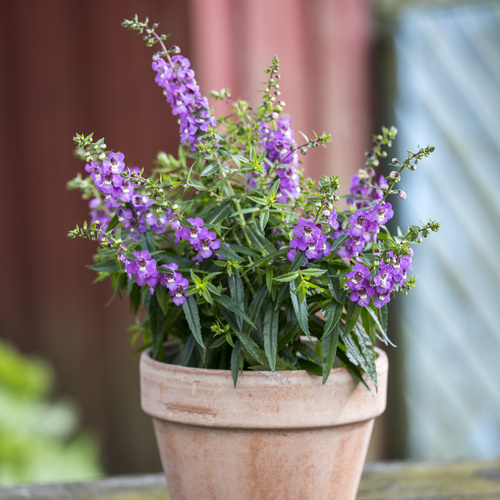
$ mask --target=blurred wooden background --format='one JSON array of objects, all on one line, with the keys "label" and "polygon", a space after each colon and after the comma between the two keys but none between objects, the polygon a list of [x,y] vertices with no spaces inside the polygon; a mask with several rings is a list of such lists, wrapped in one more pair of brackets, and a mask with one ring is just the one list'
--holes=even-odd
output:
[{"label": "blurred wooden background", "polygon": [[82,409],[82,423],[97,434],[103,445],[103,461],[108,473],[145,472],[160,470],[150,420],[139,410],[138,358],[131,355],[129,327],[132,321],[126,304],[116,301],[104,308],[112,293],[108,283],[91,284],[95,274],[83,266],[90,264],[95,245],[89,242],[68,240],[66,233],[87,218],[87,208],[76,192],[66,192],[65,183],[84,168],[74,157],[72,138],[76,132],[105,137],[109,148],[124,152],[128,163],[148,167],[159,150],[176,153],[178,140],[177,124],[156,85],[150,65],[152,52],[137,35],[120,27],[121,21],[136,14],[160,23],[160,31],[172,34],[169,43],[179,45],[193,63],[203,93],[229,86],[233,94],[257,104],[265,69],[275,53],[281,59],[282,93],[295,132],[330,131],[334,139],[328,150],[312,150],[305,167],[309,176],[316,178],[326,174],[342,174],[345,192],[350,174],[360,167],[373,130],[372,61],[373,36],[370,0],[89,0],[82,2],[55,0],[16,2],[0,0],[2,23],[0,51],[0,153],[2,178],[0,182],[0,266],[0,336],[13,342],[25,352],[36,352],[50,360],[56,370],[59,392],[76,400]]}]

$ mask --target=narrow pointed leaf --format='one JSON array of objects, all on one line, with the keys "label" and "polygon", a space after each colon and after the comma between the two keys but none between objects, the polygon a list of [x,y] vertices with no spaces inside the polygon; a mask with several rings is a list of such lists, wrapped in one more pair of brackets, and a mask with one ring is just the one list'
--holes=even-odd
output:
[{"label": "narrow pointed leaf", "polygon": [[346,320],[344,330],[344,335],[347,335],[353,329],[359,318],[361,310],[361,306],[358,304],[350,300],[347,300],[345,305],[346,311]]},{"label": "narrow pointed leaf", "polygon": [[323,338],[322,343],[322,380],[323,384],[326,383],[332,369],[335,358],[337,351],[338,341],[340,328],[338,321],[333,327],[333,329]]},{"label": "narrow pointed leaf", "polygon": [[[242,281],[239,272],[237,268],[233,268],[232,272],[230,276],[228,276],[228,283],[232,299],[243,311],[244,307],[244,290]],[[242,317],[237,314],[236,320],[241,331],[243,321]]]},{"label": "narrow pointed leaf", "polygon": [[264,319],[263,326],[264,348],[271,370],[275,372],[276,364],[277,349],[278,337],[279,315],[279,310],[274,307],[275,304],[269,303],[267,307]]},{"label": "narrow pointed leaf", "polygon": [[259,220],[260,226],[261,231],[264,232],[266,226],[269,219],[269,208],[265,207],[261,212],[259,216]]},{"label": "narrow pointed leaf", "polygon": [[206,349],[205,348],[202,337],[201,331],[201,327],[198,309],[196,302],[193,296],[188,296],[185,301],[182,305],[185,316],[192,334],[202,349]]},{"label": "narrow pointed leaf", "polygon": [[309,329],[309,323],[308,308],[307,303],[305,299],[301,301],[299,297],[295,291],[296,289],[296,282],[290,282],[290,296],[295,314],[297,318],[299,324],[302,330],[307,337],[312,341]]},{"label": "narrow pointed leaf", "polygon": [[244,357],[242,351],[242,347],[239,339],[237,339],[234,345],[231,355],[231,370],[233,381],[234,387],[236,387],[239,374],[242,371],[244,363]]},{"label": "narrow pointed leaf", "polygon": [[343,304],[339,304],[338,302],[332,301],[329,305],[326,312],[326,321],[325,321],[323,334],[321,340],[322,340],[330,334],[338,323],[341,317],[343,310]]},{"label": "narrow pointed leaf", "polygon": [[213,297],[215,301],[219,303],[223,307],[234,314],[240,317],[251,326],[255,327],[254,323],[244,311],[236,302],[225,295],[221,295]]}]

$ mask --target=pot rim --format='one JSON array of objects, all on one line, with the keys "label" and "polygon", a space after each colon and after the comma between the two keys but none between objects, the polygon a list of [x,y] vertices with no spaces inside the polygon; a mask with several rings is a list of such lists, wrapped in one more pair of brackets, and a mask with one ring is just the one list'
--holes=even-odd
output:
[{"label": "pot rim", "polygon": [[334,368],[326,383],[322,385],[322,377],[311,374],[303,370],[287,371],[244,371],[240,374],[236,388],[233,383],[231,370],[226,370],[186,367],[154,361],[146,350],[141,356],[140,370],[141,374],[141,401],[143,410],[156,419],[180,424],[219,428],[250,429],[278,429],[323,428],[371,420],[385,411],[387,390],[388,358],[384,351],[377,349],[376,365],[378,384],[378,391],[370,381],[366,381],[370,391],[345,368]]}]

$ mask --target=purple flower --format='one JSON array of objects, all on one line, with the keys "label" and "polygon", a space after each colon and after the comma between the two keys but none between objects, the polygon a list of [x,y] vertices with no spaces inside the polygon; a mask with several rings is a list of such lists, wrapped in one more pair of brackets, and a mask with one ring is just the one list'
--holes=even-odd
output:
[{"label": "purple flower", "polygon": [[340,224],[337,220],[338,215],[336,211],[332,207],[323,209],[322,214],[326,219],[328,224],[333,228],[331,229],[338,229]]},{"label": "purple flower", "polygon": [[289,245],[290,249],[287,253],[287,257],[291,262],[294,259],[297,249],[305,252],[306,257],[309,259],[317,259],[330,254],[331,250],[331,246],[327,241],[327,236],[322,231],[320,224],[315,224],[313,218],[307,219],[301,218],[297,223],[293,231],[295,237],[291,239]]},{"label": "purple flower", "polygon": [[381,175],[377,183],[373,178],[373,173],[366,170],[362,170],[357,174],[352,176],[351,181],[350,192],[353,197],[346,200],[350,205],[355,204],[357,209],[371,205],[374,201],[376,203],[382,201],[384,194],[384,189],[387,190],[388,186],[386,179]]},{"label": "purple flower", "polygon": [[[277,171],[280,182],[276,198],[278,202],[285,203],[289,199],[292,201],[298,199],[300,195],[300,178],[295,168],[299,163],[296,144],[293,131],[290,126],[291,118],[287,117],[278,119],[275,124],[262,121],[258,131],[262,137],[262,145],[266,154],[266,158],[269,163],[274,163],[281,166]],[[268,163],[265,168],[270,168]]]},{"label": "purple flower", "polygon": [[213,250],[220,248],[220,242],[217,238],[215,233],[204,226],[204,222],[200,217],[186,219],[193,226],[190,228],[180,226],[176,232],[176,243],[182,239],[190,242],[194,250],[199,253],[192,259],[200,262],[204,259],[210,258],[213,254]]},{"label": "purple flower", "polygon": [[153,259],[148,251],[143,251],[141,252],[133,252],[136,258],[129,261],[125,264],[125,269],[130,279],[132,279],[132,275],[135,275],[135,281],[140,286],[149,285],[152,293],[153,293],[155,287],[158,282],[158,273],[155,260]]},{"label": "purple flower", "polygon": [[177,241],[181,239],[189,241],[193,245],[199,241],[198,231],[204,226],[204,222],[201,218],[198,217],[194,218],[188,218],[187,221],[192,225],[191,229],[183,226],[180,226],[176,233]]},{"label": "purple flower", "polygon": [[164,89],[164,94],[171,107],[173,115],[178,116],[179,130],[182,142],[189,144],[191,151],[196,151],[196,147],[199,142],[203,142],[203,136],[210,127],[215,127],[217,122],[210,112],[208,100],[201,95],[199,87],[195,79],[194,71],[190,67],[190,61],[180,54],[172,56],[171,63],[162,58],[158,53],[153,58],[152,68],[156,73],[155,82]]},{"label": "purple flower", "polygon": [[390,301],[390,295],[389,291],[384,293],[376,293],[373,297],[373,303],[375,307],[380,308],[382,307]]},{"label": "purple flower", "polygon": [[172,273],[160,273],[159,283],[167,288],[174,304],[178,306],[182,305],[185,301],[188,294],[184,291],[188,288],[189,284],[188,280],[182,276],[180,272],[177,273],[178,265],[174,263],[164,264],[160,267],[166,268],[172,271]]},{"label": "purple flower", "polygon": [[350,301],[357,302],[360,306],[364,307],[370,303],[370,298],[375,295],[375,291],[373,289],[369,284],[365,284],[365,286],[363,286],[358,289],[352,291],[350,295]]},{"label": "purple flower", "polygon": [[354,265],[353,271],[352,271],[346,275],[348,279],[346,283],[348,287],[352,290],[359,290],[364,287],[365,288],[370,285],[370,280],[371,274],[369,269],[363,264],[359,263]]},{"label": "purple flower", "polygon": [[200,262],[204,259],[208,258],[213,255],[213,250],[220,249],[220,241],[216,238],[216,234],[208,229],[203,227],[198,233],[198,241],[193,244],[193,248],[198,251],[198,255],[194,259]]},{"label": "purple flower", "polygon": [[375,220],[378,225],[382,225],[392,218],[394,214],[391,203],[385,203],[381,204],[377,204],[370,210],[375,216]]}]

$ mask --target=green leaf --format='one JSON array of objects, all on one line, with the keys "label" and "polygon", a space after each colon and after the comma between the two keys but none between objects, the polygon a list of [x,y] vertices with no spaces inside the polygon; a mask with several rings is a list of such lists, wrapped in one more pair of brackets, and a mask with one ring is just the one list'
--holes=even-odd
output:
[{"label": "green leaf", "polygon": [[260,205],[267,205],[267,201],[263,198],[255,196],[248,196],[247,198],[256,203]]},{"label": "green leaf", "polygon": [[205,176],[212,175],[218,171],[220,167],[219,164],[215,163],[211,163],[207,165],[199,175],[201,177]]},{"label": "green leaf", "polygon": [[240,332],[236,330],[234,332],[237,337],[241,342],[246,350],[253,359],[254,360],[261,364],[265,364],[265,352],[261,349],[258,346],[251,337],[249,337],[244,331]]},{"label": "green leaf", "polygon": [[120,268],[118,264],[115,259],[108,259],[110,260],[103,261],[93,265],[91,265],[85,266],[88,268],[94,271],[99,272],[112,272],[120,270]]},{"label": "green leaf", "polygon": [[196,345],[196,339],[195,339],[193,334],[191,333],[188,337],[184,345],[182,353],[181,364],[183,366],[188,366],[190,360],[193,354],[194,349]]},{"label": "green leaf", "polygon": [[274,273],[274,270],[272,266],[269,266],[266,270],[266,285],[269,292],[270,293],[272,293],[272,285]]},{"label": "green leaf", "polygon": [[275,371],[276,367],[276,363],[279,319],[279,309],[277,309],[273,303],[269,303],[266,309],[266,312],[264,318],[263,327],[264,347],[271,371]]},{"label": "green leaf", "polygon": [[[377,326],[380,332],[380,340],[384,342],[387,346],[389,344],[395,347],[395,345],[389,340],[388,336],[386,331],[387,323],[385,328],[383,327],[381,322],[379,320],[376,310],[373,310],[371,306],[366,306],[365,309],[368,313],[373,319]],[[381,314],[382,316],[382,312],[381,310]]]},{"label": "green leaf", "polygon": [[326,271],[325,269],[317,268],[306,268],[300,272],[305,276],[320,276],[327,272]]},{"label": "green leaf", "polygon": [[106,228],[106,232],[110,232],[113,229],[119,224],[119,220],[116,214],[113,217]]},{"label": "green leaf", "polygon": [[165,317],[162,312],[155,295],[151,295],[149,302],[149,320],[152,339],[152,358],[158,360],[163,361],[163,340],[164,342],[163,328],[165,320]]},{"label": "green leaf", "polygon": [[[237,268],[233,268],[232,272],[230,276],[228,276],[228,283],[231,295],[232,300],[242,308],[243,311],[244,305],[244,289],[242,281],[239,272]],[[236,318],[240,331],[242,327],[242,317],[237,314]]]},{"label": "green leaf", "polygon": [[236,252],[252,256],[261,257],[261,253],[253,249],[244,246],[233,244],[231,244],[231,249]]},{"label": "green leaf", "polygon": [[211,212],[209,216],[205,218],[206,225],[213,225],[217,224],[223,220],[228,216],[231,211],[231,202],[227,202],[215,207]]},{"label": "green leaf", "polygon": [[[248,308],[248,314],[252,322],[255,323],[260,312],[264,301],[268,295],[267,285],[263,285],[254,295],[250,304]],[[244,323],[246,324],[242,326],[245,333],[249,334],[252,329],[249,323]]]},{"label": "green leaf", "polygon": [[326,313],[326,321],[325,321],[323,334],[321,340],[327,337],[332,332],[339,322],[343,311],[344,305],[334,301],[331,301],[328,306]]},{"label": "green leaf", "polygon": [[311,341],[313,340],[310,334],[308,321],[309,322],[308,306],[305,298],[301,302],[296,292],[296,282],[290,282],[290,296],[295,314],[297,318],[299,324],[301,328],[304,333]]},{"label": "green leaf", "polygon": [[269,207],[268,209],[267,207],[263,209],[259,215],[259,222],[261,231],[264,232],[269,219]]},{"label": "green leaf", "polygon": [[222,244],[220,248],[215,250],[215,253],[221,257],[226,260],[233,260],[240,263],[245,261],[245,259],[240,256],[229,247],[225,246],[227,245]]},{"label": "green leaf", "polygon": [[[337,322],[326,336],[324,336],[321,343],[322,349],[322,383],[325,384],[331,372],[337,351],[338,339],[339,337],[340,325],[338,321]],[[325,332],[327,329],[325,323]]]},{"label": "green leaf", "polygon": [[353,329],[347,335],[344,331],[342,335],[342,340],[346,348],[346,354],[351,361],[362,369],[377,388],[377,376],[375,362],[375,353],[373,343],[366,332],[359,323],[356,323]]},{"label": "green leaf", "polygon": [[334,240],[332,245],[331,246],[331,252],[333,252],[336,250],[346,242],[350,237],[347,233],[345,234],[340,236]]},{"label": "green leaf", "polygon": [[155,292],[156,298],[164,316],[167,317],[170,303],[170,300],[168,295],[166,292],[166,288],[163,286],[156,286],[155,288]]},{"label": "green leaf", "polygon": [[290,267],[290,272],[291,272],[298,270],[304,264],[307,259],[305,255],[305,252],[298,250],[295,255],[294,259]]},{"label": "green leaf", "polygon": [[387,332],[388,326],[388,308],[387,304],[384,304],[380,310],[380,320],[383,331]]},{"label": "green leaf", "polygon": [[346,312],[346,318],[344,330],[344,335],[349,334],[356,324],[359,318],[361,311],[361,306],[357,303],[350,300],[347,300],[345,304]]},{"label": "green leaf", "polygon": [[231,215],[232,219],[233,218],[237,216],[245,214],[252,213],[259,211],[261,209],[258,207],[250,207],[248,208],[242,209],[236,212],[233,212]]},{"label": "green leaf", "polygon": [[285,322],[281,327],[279,331],[278,338],[278,352],[280,352],[294,339],[300,334],[301,330],[300,326],[297,321],[295,317]]},{"label": "green leaf", "polygon": [[336,301],[343,304],[344,301],[342,297],[342,291],[340,287],[340,276],[335,273],[331,266],[327,265],[328,273],[323,274],[323,278],[327,285],[330,292]]},{"label": "green leaf", "polygon": [[201,327],[198,309],[196,302],[193,296],[188,296],[185,301],[182,305],[185,316],[192,334],[201,348],[204,350],[205,346],[203,342],[201,331]]},{"label": "green leaf", "polygon": [[299,272],[297,271],[293,272],[286,273],[275,278],[274,279],[275,281],[282,282],[289,282],[294,280],[299,276]]},{"label": "green leaf", "polygon": [[239,374],[243,369],[244,363],[244,357],[242,351],[242,347],[241,343],[239,339],[237,339],[232,350],[231,357],[231,370],[233,381],[234,387],[236,387]]},{"label": "green leaf", "polygon": [[255,327],[254,323],[239,305],[231,299],[225,295],[220,294],[222,295],[214,297],[214,300],[217,302],[223,307],[229,311],[240,317],[251,326]]}]

